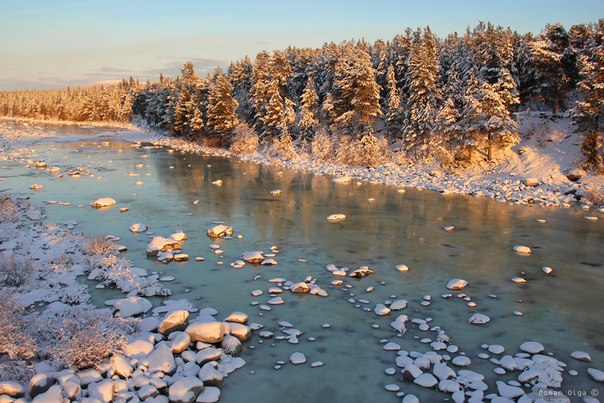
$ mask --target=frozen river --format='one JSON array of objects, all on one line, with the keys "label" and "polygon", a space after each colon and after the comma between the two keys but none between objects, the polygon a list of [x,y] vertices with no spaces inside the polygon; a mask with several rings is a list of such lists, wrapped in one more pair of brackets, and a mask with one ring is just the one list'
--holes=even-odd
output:
[{"label": "frozen river", "polygon": [[[222,315],[241,310],[276,335],[285,335],[277,322],[288,321],[301,331],[298,345],[277,339],[261,340],[256,333],[241,356],[248,364],[227,379],[220,401],[305,402],[360,401],[400,401],[395,392],[385,391],[385,385],[398,385],[401,392],[412,393],[427,401],[443,400],[451,395],[421,387],[401,378],[400,367],[395,375],[385,374],[385,368],[396,368],[397,352],[383,350],[386,340],[397,343],[404,351],[425,353],[432,350],[438,327],[445,331],[455,348],[436,352],[454,358],[464,352],[471,362],[467,368],[485,375],[490,392],[496,392],[495,381],[517,380],[520,370],[496,376],[497,364],[478,354],[501,358],[480,346],[484,344],[505,346],[505,354],[515,355],[525,340],[542,342],[546,352],[569,365],[562,374],[564,390],[590,391],[602,386],[589,378],[585,369],[604,365],[604,318],[601,307],[604,302],[604,217],[594,210],[533,208],[499,203],[489,199],[450,195],[360,183],[340,184],[324,177],[220,157],[200,156],[144,145],[136,147],[113,136],[102,138],[94,131],[94,140],[52,141],[29,145],[21,159],[0,162],[0,189],[30,196],[34,204],[45,206],[49,220],[61,223],[71,219],[78,222],[77,230],[89,235],[116,235],[129,250],[123,255],[140,267],[175,277],[169,284],[173,299],[187,298],[201,308],[212,306]],[[182,250],[192,257],[188,262],[163,264],[146,257],[145,249],[152,235],[130,233],[130,224],[145,223],[154,234],[165,236],[182,229],[189,237]],[[269,300],[269,280],[279,277],[298,283],[310,275],[329,295],[325,297],[283,291],[283,305],[272,305],[270,312],[258,308]],[[229,266],[245,251],[260,250],[267,253],[276,245],[276,266],[247,265],[238,269]],[[329,264],[352,269],[368,265],[376,274],[360,279],[335,276],[324,268]],[[205,231],[217,221],[232,226],[242,238],[210,240]],[[27,159],[45,160],[49,167],[60,167],[64,173],[82,167],[80,177],[64,175],[62,179],[41,169],[26,168]],[[374,314],[375,305],[404,298],[408,307],[384,316]],[[116,207],[93,211],[88,203],[105,196],[117,199]],[[408,315],[407,333],[401,337],[389,325],[400,314]],[[109,290],[93,290],[93,296],[98,305],[120,293]],[[469,282],[463,291],[449,291],[445,285],[456,277]],[[492,321],[482,326],[467,323],[474,312],[488,315]],[[291,352],[304,352],[309,362],[294,367],[289,362]],[[569,357],[576,349],[591,354],[591,365]],[[518,255],[512,247],[523,244],[533,249],[530,256]],[[326,221],[327,215],[342,212],[347,218],[337,223]],[[412,319],[428,320],[428,330],[422,330]],[[216,255],[208,246],[216,241],[223,252]],[[46,186],[36,193],[28,188],[35,182]],[[408,265],[408,272],[398,272],[395,265]],[[526,279],[525,285],[511,281],[514,276]],[[554,269],[548,276],[541,270],[545,265]],[[598,221],[585,220],[585,215],[600,216]],[[310,368],[314,361],[323,361],[323,367]],[[252,290],[263,290],[262,296],[252,297]],[[333,280],[343,280],[343,286],[330,285]],[[288,362],[278,370],[274,368],[278,361]],[[44,204],[49,200],[71,204]],[[211,183],[221,179],[222,187]],[[120,214],[120,206],[130,210]]]}]

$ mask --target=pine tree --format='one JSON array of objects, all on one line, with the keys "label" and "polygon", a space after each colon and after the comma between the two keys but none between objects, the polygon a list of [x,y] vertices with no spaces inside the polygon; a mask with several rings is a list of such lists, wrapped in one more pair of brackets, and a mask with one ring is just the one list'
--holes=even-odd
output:
[{"label": "pine tree", "polygon": [[[427,26],[420,38],[415,41],[412,49],[407,74],[409,85],[408,111],[406,117],[403,144],[407,149],[415,151],[418,147],[425,154],[429,152],[430,142],[438,142],[437,138],[430,138],[434,130],[434,123],[438,110],[438,106],[441,96],[438,84],[440,65],[436,39]],[[421,36],[418,31],[417,36]]]},{"label": "pine tree", "polygon": [[319,106],[318,104],[319,98],[317,94],[312,76],[309,76],[305,87],[301,97],[300,115],[300,120],[298,125],[303,138],[310,140],[319,125],[318,114],[319,110]]},{"label": "pine tree", "polygon": [[388,90],[387,107],[385,125],[386,131],[390,139],[401,138],[402,127],[403,123],[403,117],[401,107],[401,102],[394,72],[394,67],[391,63],[388,68],[387,75],[387,88]]},{"label": "pine tree", "polygon": [[583,136],[581,151],[585,158],[583,167],[600,174],[604,173],[604,158],[602,150],[604,140],[600,122],[604,114],[604,20],[600,20],[595,40],[591,42],[590,54],[582,56],[580,60],[580,74],[581,80],[578,85],[581,98],[576,103],[573,113],[573,123],[577,126],[576,131]]},{"label": "pine tree", "polygon": [[236,112],[238,107],[238,103],[232,96],[233,88],[228,78],[219,68],[215,72],[209,91],[207,113],[207,122],[208,128],[212,134],[220,136],[221,140],[232,133],[233,129],[237,126],[238,122]]}]

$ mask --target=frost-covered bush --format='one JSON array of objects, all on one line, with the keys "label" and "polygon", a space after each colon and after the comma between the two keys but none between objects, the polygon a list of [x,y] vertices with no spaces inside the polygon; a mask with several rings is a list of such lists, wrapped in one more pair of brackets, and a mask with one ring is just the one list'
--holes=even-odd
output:
[{"label": "frost-covered bush", "polygon": [[57,367],[66,367],[75,365],[81,368],[94,366],[100,363],[102,359],[118,352],[122,349],[126,341],[126,335],[132,332],[134,328],[134,322],[118,318],[113,318],[109,310],[102,310],[86,309],[78,306],[70,308],[59,314],[40,320],[40,349]]},{"label": "frost-covered bush", "polygon": [[115,246],[112,242],[105,238],[101,237],[88,238],[85,249],[85,253],[92,255],[105,255],[111,253],[115,251]]},{"label": "frost-covered bush", "polygon": [[0,382],[8,381],[17,382],[22,384],[27,382],[31,379],[34,374],[33,368],[24,361],[20,360],[18,361],[8,360],[10,361],[0,362]]},{"label": "frost-covered bush", "polygon": [[298,154],[293,143],[291,136],[288,134],[284,134],[273,140],[273,141],[270,147],[269,152],[271,156],[277,157],[284,161],[293,160],[298,158]]},{"label": "frost-covered bush", "polygon": [[5,353],[10,360],[27,359],[34,357],[37,351],[36,340],[31,334],[28,329],[29,320],[27,319],[23,308],[17,304],[12,295],[6,290],[0,289],[0,357]]},{"label": "frost-covered bush", "polygon": [[11,222],[13,223],[19,221],[18,211],[18,207],[12,198],[5,196],[0,196],[0,222]]},{"label": "frost-covered bush", "polygon": [[30,261],[26,260],[18,260],[12,255],[0,254],[0,286],[15,287],[19,287],[26,284],[32,276],[33,272],[33,268]]},{"label": "frost-covered bush", "polygon": [[334,156],[334,149],[330,135],[325,127],[321,127],[315,134],[313,138],[311,148],[312,154],[317,160],[327,162],[333,160]]},{"label": "frost-covered bush", "polygon": [[253,154],[257,149],[259,144],[259,140],[258,136],[253,129],[249,127],[246,123],[239,123],[234,130],[234,131],[230,147],[231,151],[237,154]]},{"label": "frost-covered bush", "polygon": [[363,133],[359,139],[355,139],[347,135],[340,135],[334,143],[337,144],[336,151],[336,159],[339,164],[355,166],[376,166],[384,162],[387,157],[388,151],[387,141],[383,138],[378,139],[373,132],[370,130]]}]

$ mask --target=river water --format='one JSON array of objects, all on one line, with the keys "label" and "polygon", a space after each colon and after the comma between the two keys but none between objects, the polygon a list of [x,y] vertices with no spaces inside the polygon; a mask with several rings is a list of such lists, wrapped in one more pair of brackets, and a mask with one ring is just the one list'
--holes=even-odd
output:
[{"label": "river water", "polygon": [[[382,350],[384,339],[397,342],[404,350],[424,352],[431,350],[423,338],[435,339],[435,333],[408,324],[409,332],[398,338],[388,323],[401,312],[412,318],[431,318],[430,326],[440,326],[472,362],[470,369],[484,374],[492,392],[495,380],[515,380],[517,372],[499,377],[493,373],[494,364],[477,356],[485,351],[480,344],[500,344],[513,356],[523,341],[535,340],[580,375],[563,374],[565,388],[589,389],[599,386],[586,375],[586,367],[602,368],[604,361],[604,317],[600,308],[604,302],[604,217],[595,211],[587,213],[578,208],[552,209],[509,205],[486,199],[407,189],[403,193],[392,187],[362,183],[336,184],[332,179],[229,158],[193,155],[147,145],[136,147],[103,130],[71,130],[76,136],[30,144],[24,158],[45,160],[49,166],[59,166],[64,172],[80,166],[93,174],[60,178],[34,168],[25,168],[26,160],[0,161],[0,189],[30,196],[34,204],[45,206],[49,221],[77,220],[77,230],[91,236],[111,234],[121,237],[120,243],[128,247],[124,255],[138,266],[175,277],[169,285],[175,299],[187,298],[200,307],[215,307],[223,317],[236,310],[246,312],[252,320],[281,336],[278,321],[289,321],[302,332],[299,344],[290,344],[285,340],[262,340],[255,335],[241,356],[249,363],[226,380],[221,402],[256,401],[268,402],[401,401],[395,393],[384,390],[386,384],[398,384],[405,393],[415,393],[426,401],[444,400],[449,395],[416,386],[397,375],[385,375],[384,368],[395,367],[396,352]],[[161,264],[145,256],[148,234],[131,234],[129,226],[138,222],[146,223],[155,234],[166,236],[182,229],[189,237],[183,248],[192,258],[186,263]],[[269,279],[279,277],[300,282],[310,275],[329,293],[328,297],[283,293],[284,304],[265,312],[251,302],[267,303]],[[265,267],[249,265],[237,270],[229,266],[246,250],[268,251],[272,245],[278,246],[277,266]],[[376,274],[362,279],[343,278],[348,288],[329,286],[334,277],[324,267],[329,263],[354,269],[367,264]],[[234,227],[244,238],[218,241],[224,253],[217,255],[210,250],[206,229],[219,221]],[[381,318],[373,312],[374,304],[401,298],[408,300],[408,308]],[[478,306],[470,307],[445,286],[451,278],[463,278],[470,283],[464,291]],[[114,208],[94,210],[87,205],[97,198],[108,196],[119,202]],[[116,291],[90,289],[97,304],[120,294]],[[585,364],[568,357],[574,350],[588,351],[594,363]],[[476,312],[488,315],[492,321],[482,327],[466,322]],[[293,351],[304,352],[309,362],[296,367],[288,362]],[[530,245],[533,255],[522,256],[513,252],[514,245]],[[348,218],[338,223],[327,222],[327,215],[343,212]],[[510,279],[522,275],[528,282],[521,286]],[[36,193],[28,188],[35,182],[46,187]],[[394,269],[397,264],[406,264],[410,271],[402,273]],[[279,371],[272,368],[279,360],[288,361]],[[50,200],[68,202],[69,206],[43,203]],[[550,276],[540,271],[544,265],[554,269]],[[255,288],[265,291],[259,298],[250,295]],[[420,305],[425,296],[431,296],[431,306]],[[310,368],[310,362],[323,361],[324,367]],[[587,221],[585,215],[601,216],[599,221]],[[441,294],[454,294],[451,299],[441,299]],[[119,207],[129,207],[129,212],[119,213]],[[455,231],[444,231],[444,226],[455,226]],[[205,257],[205,262],[195,262],[195,256]],[[211,184],[221,178],[223,186]],[[270,193],[280,188],[279,197]]]}]

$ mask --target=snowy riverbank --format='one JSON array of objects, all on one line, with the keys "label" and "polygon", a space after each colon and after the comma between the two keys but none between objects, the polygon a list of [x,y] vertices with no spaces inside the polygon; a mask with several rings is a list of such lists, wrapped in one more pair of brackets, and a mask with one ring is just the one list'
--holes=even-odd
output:
[{"label": "snowy riverbank", "polygon": [[[568,118],[554,118],[540,113],[519,113],[522,141],[500,157],[498,163],[485,163],[465,169],[445,170],[433,162],[399,165],[391,162],[375,168],[359,167],[350,167],[320,162],[303,156],[294,160],[285,161],[269,156],[267,150],[248,155],[236,156],[244,160],[264,164],[273,164],[289,169],[302,170],[316,174],[355,181],[384,184],[403,188],[407,187],[437,191],[445,194],[450,193],[489,197],[498,201],[526,205],[570,207],[580,201],[586,206],[601,203],[601,196],[604,191],[604,177],[594,176],[577,169],[579,157],[579,138],[573,131]],[[227,150],[207,147],[191,142],[159,135],[153,143],[186,152],[234,157],[233,153]],[[580,179],[569,180],[570,173],[581,175]]]}]

